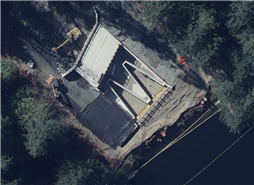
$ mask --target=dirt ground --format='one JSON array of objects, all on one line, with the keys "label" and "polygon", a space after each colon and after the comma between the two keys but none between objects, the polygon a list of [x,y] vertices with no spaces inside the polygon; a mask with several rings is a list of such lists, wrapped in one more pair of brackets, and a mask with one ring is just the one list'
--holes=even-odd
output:
[{"label": "dirt ground", "polygon": [[[58,77],[73,64],[95,22],[95,15],[92,7],[96,5],[100,16],[99,21],[105,27],[119,40],[128,47],[143,61],[164,78],[166,82],[170,84],[174,87],[169,96],[162,101],[163,106],[160,106],[147,123],[139,128],[137,132],[125,146],[113,149],[101,141],[89,130],[81,125],[73,115],[70,115],[72,120],[72,126],[79,130],[83,138],[88,142],[107,158],[110,162],[114,162],[116,166],[120,164],[127,154],[150,138],[152,134],[164,127],[174,124],[183,112],[198,104],[207,92],[209,83],[211,79],[210,72],[189,64],[181,67],[176,61],[177,55],[170,45],[154,32],[145,24],[142,16],[136,7],[130,2],[65,2],[38,1],[34,2],[25,2],[21,3],[17,2],[1,2],[2,15],[1,42],[1,55],[18,61],[17,65],[25,71],[32,74],[44,84],[46,78],[51,74]],[[94,100],[99,94],[94,93],[92,88],[83,78],[69,80],[63,79],[65,84],[69,89],[70,96],[77,102],[85,102],[80,105],[83,109],[90,102]],[[51,52],[51,48],[56,46],[63,42],[66,38],[66,33],[76,26],[79,27],[83,35],[77,42],[70,43],[60,49],[57,54]],[[24,63],[31,59],[35,62],[35,70],[28,70]]]}]

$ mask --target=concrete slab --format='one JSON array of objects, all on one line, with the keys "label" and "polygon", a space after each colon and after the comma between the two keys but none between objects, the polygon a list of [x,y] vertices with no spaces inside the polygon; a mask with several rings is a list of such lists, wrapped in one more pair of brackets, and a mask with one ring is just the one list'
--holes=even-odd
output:
[{"label": "concrete slab", "polygon": [[133,76],[138,79],[137,80],[141,81],[138,83],[141,84],[146,91],[149,92],[150,96],[153,98],[154,98],[156,94],[160,91],[163,86],[154,81],[147,76],[140,72],[141,71],[135,70],[133,72]]},{"label": "concrete slab", "polygon": [[131,107],[132,107],[135,112],[135,117],[144,109],[147,104],[148,103],[145,103],[141,101],[137,98],[132,96],[132,95],[125,91],[122,94],[122,96],[126,99],[127,103],[129,103]]},{"label": "concrete slab", "polygon": [[[133,95],[133,96],[146,103],[149,103],[151,99],[147,96],[146,95],[143,91],[138,85],[134,83],[134,81],[127,83],[129,84],[123,85],[114,80],[110,78],[107,81],[108,86],[112,86],[114,84],[121,88],[122,89]],[[134,87],[137,86],[142,90],[134,92],[133,90],[133,86]],[[129,89],[128,87],[129,85]],[[141,93],[141,97],[140,95]]]},{"label": "concrete slab", "polygon": [[139,114],[140,110],[141,112],[147,104],[136,97],[132,95],[132,94],[127,91],[126,91],[118,86],[114,84],[111,84],[110,86],[115,94],[121,101],[125,105],[124,107],[120,104],[118,104],[124,108],[125,106],[128,110],[129,113],[130,111],[133,116],[134,119],[138,113]]},{"label": "concrete slab", "polygon": [[111,86],[110,89],[104,94],[115,103],[124,111],[132,117],[133,120],[135,118],[135,114],[134,113],[128,105],[127,107],[125,100],[124,102],[123,98],[118,95],[118,93],[116,93],[115,88],[114,90]]}]

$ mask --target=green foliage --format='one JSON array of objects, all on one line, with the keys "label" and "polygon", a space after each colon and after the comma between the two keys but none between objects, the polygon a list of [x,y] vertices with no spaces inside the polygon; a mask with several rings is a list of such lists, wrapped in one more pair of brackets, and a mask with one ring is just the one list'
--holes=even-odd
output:
[{"label": "green foliage", "polygon": [[14,67],[14,65],[10,60],[2,59],[1,57],[1,82],[3,86],[10,86],[15,79],[16,79],[17,75],[17,73]]},{"label": "green foliage", "polygon": [[9,138],[8,137],[11,133],[11,126],[12,122],[10,118],[8,117],[10,116],[6,116],[5,119],[1,114],[1,139],[4,140],[5,138]]},{"label": "green foliage", "polygon": [[25,132],[26,133],[22,135],[26,138],[26,142],[24,144],[29,152],[33,157],[37,157],[46,154],[45,148],[50,140],[54,140],[54,138],[58,136],[63,128],[63,122],[64,116],[60,114],[56,107],[53,106],[52,101],[53,101],[50,97],[46,92],[42,91],[38,95],[35,89],[32,85],[27,85],[20,88],[17,93],[12,96],[9,101],[10,108],[14,113],[14,115],[18,118],[18,122],[22,127]]},{"label": "green foliage", "polygon": [[1,169],[2,173],[8,171],[8,170],[11,164],[12,166],[13,163],[12,159],[14,158],[8,156],[2,155],[1,156]]},{"label": "green foliage", "polygon": [[218,79],[214,82],[214,87],[217,88],[216,94],[220,100],[222,102],[218,105],[222,108],[221,120],[229,127],[231,132],[235,133],[239,133],[241,131],[245,128],[252,124],[254,124],[250,121],[254,119],[254,101],[253,90],[248,92],[245,92],[243,88],[234,84],[235,83],[225,80],[227,81],[222,81]]},{"label": "green foliage", "polygon": [[229,19],[226,24],[230,31],[233,36],[236,36],[238,33],[247,28],[253,28],[254,24],[254,2],[248,1],[235,1],[230,4],[231,10],[228,14]]},{"label": "green foliage", "polygon": [[35,112],[37,112],[39,105],[39,110],[43,109],[45,107],[46,103],[47,102],[42,99],[39,99],[37,95],[35,90],[32,85],[25,85],[18,90],[18,92],[11,96],[8,103],[10,107],[10,111],[11,110],[14,112],[15,116],[19,118],[20,124],[24,125],[22,124],[29,122],[29,121],[31,118],[31,117],[35,116]]},{"label": "green foliage", "polygon": [[195,12],[195,9],[193,5],[193,3],[165,1],[143,1],[141,4],[145,10],[144,13],[146,17],[148,22],[151,23],[152,27],[158,28],[158,30],[168,37],[177,39],[182,36],[182,34],[186,32],[187,24],[188,20],[190,20],[192,15],[193,15],[193,9]]},{"label": "green foliage", "polygon": [[[193,62],[198,65],[212,67],[215,72],[214,87],[222,108],[221,118],[232,132],[239,132],[254,123],[254,85],[253,81],[254,71],[254,2],[230,2],[230,7],[216,6],[207,2],[195,2],[143,1],[142,4],[147,21],[170,39],[174,46],[181,55],[190,55],[189,59],[193,58]],[[103,163],[99,161],[97,156],[87,156],[87,152],[83,153],[77,149],[75,153],[69,150],[76,146],[70,145],[66,139],[66,135],[62,134],[65,117],[59,108],[55,107],[52,98],[44,89],[40,89],[38,94],[33,85],[26,85],[17,90],[16,80],[17,74],[12,62],[1,58],[1,72],[2,86],[7,90],[5,94],[8,99],[2,107],[1,125],[2,153],[1,158],[2,176],[1,183],[13,185],[20,184],[66,184],[128,184],[127,177],[132,171],[131,164],[124,165],[117,171],[110,169]],[[31,9],[30,2],[12,3],[11,15],[22,10],[24,16],[15,16],[20,22],[25,16],[26,22],[33,22],[26,10],[32,11],[35,16],[37,12]],[[133,163],[137,164],[138,156],[130,156]],[[179,121],[186,122],[192,115]],[[16,87],[14,91],[8,87]],[[183,125],[180,130],[185,130]]]},{"label": "green foliage", "polygon": [[236,36],[237,40],[239,41],[238,43],[242,45],[242,53],[245,55],[249,55],[253,57],[254,57],[254,28],[252,29],[247,29],[243,31],[237,35]]},{"label": "green foliage", "polygon": [[104,165],[100,164],[98,160],[90,158],[89,158],[85,161],[81,161],[75,162],[67,161],[64,165],[60,167],[57,174],[58,180],[55,184],[57,185],[68,184],[72,185],[83,184],[95,184],[93,185],[100,184],[106,184],[107,175],[111,172],[107,169],[106,169]]},{"label": "green foliage", "polygon": [[8,181],[2,178],[1,179],[1,184],[4,185],[16,185],[20,184],[19,181],[20,183],[20,179],[11,181]]},{"label": "green foliage", "polygon": [[80,160],[70,160],[64,161],[64,162],[58,169],[57,176],[56,174],[57,180],[55,183],[56,185],[61,184],[69,184],[73,185],[80,184],[88,184],[99,185],[103,184],[107,185],[124,185],[129,184],[127,179],[128,175],[132,172],[130,164],[126,165],[122,165],[120,169],[118,170],[111,169],[103,163],[98,160],[98,155],[97,157],[94,153],[88,156],[87,156],[85,160],[84,159]]},{"label": "green foliage", "polygon": [[197,21],[196,20],[197,27],[200,31],[200,33],[201,31],[204,35],[206,31],[213,30],[217,27],[218,23],[216,22],[214,17],[213,15],[215,14],[215,10],[211,9],[207,10],[206,9],[202,9],[199,13],[199,17]]},{"label": "green foliage", "polygon": [[152,23],[152,25],[156,27],[157,26],[160,21],[161,23],[161,21],[165,23],[168,19],[171,19],[168,16],[172,10],[173,8],[170,3],[171,2],[165,1],[166,2],[152,1],[143,1],[142,4],[145,10],[145,15],[147,16],[147,20],[151,23]]},{"label": "green foliage", "polygon": [[[14,126],[12,121],[9,117],[3,118],[1,115],[1,177],[1,184],[11,185],[15,185],[19,184],[20,180],[21,179],[15,180],[15,178],[17,174],[15,168],[15,164],[19,161],[20,157],[24,151],[24,146],[23,148],[22,140],[19,140],[18,136],[12,134],[14,130],[13,127]],[[11,174],[14,173],[16,174]]]},{"label": "green foliage", "polygon": [[4,155],[12,157],[10,158],[15,158],[15,161],[24,151],[23,145],[22,143],[23,141],[21,137],[22,133],[22,131],[18,125],[8,116],[4,117],[1,114],[1,150],[2,148],[1,154]]},{"label": "green foliage", "polygon": [[57,121],[49,118],[51,113],[43,111],[42,111],[39,117],[34,117],[31,122],[31,123],[25,125],[24,127],[28,134],[24,134],[26,141],[24,144],[29,151],[29,154],[35,157],[43,155],[45,155],[46,151],[45,148],[48,144],[49,139],[50,140],[54,140],[55,137],[60,134],[60,130],[56,128]]},{"label": "green foliage", "polygon": [[[239,85],[240,84],[244,85],[242,84],[248,83],[249,80],[251,83],[254,76],[254,64],[252,60],[251,61],[252,57],[250,55],[241,57],[242,56],[237,55],[237,53],[233,53],[232,56],[232,61],[233,59],[235,69],[233,73],[233,76],[235,84]],[[251,86],[251,84],[249,84],[250,88]]]},{"label": "green foliage", "polygon": [[208,66],[212,63],[211,62],[214,57],[218,56],[218,51],[219,47],[222,42],[222,38],[217,35],[216,30],[219,24],[216,22],[214,16],[215,12],[213,9],[207,10],[203,8],[199,13],[197,17],[197,21],[190,24],[189,24],[186,35],[184,35],[182,39],[175,45],[178,50],[183,55],[189,54],[189,55],[193,56],[193,62],[198,65],[201,66]]},{"label": "green foliage", "polygon": [[[224,3],[225,7],[220,6],[219,4],[207,2],[202,3],[176,2],[144,2],[143,5],[147,19],[153,26],[158,28],[157,24],[162,23],[164,30],[167,30],[166,35],[171,41],[178,52],[182,55],[187,55],[190,62],[199,66],[210,67],[215,71],[214,78],[216,79],[214,85],[216,89],[216,94],[221,101],[221,107],[223,107],[221,119],[225,122],[232,132],[239,132],[251,123],[253,119],[253,97],[252,93],[254,88],[253,80],[254,76],[254,64],[253,60],[254,54],[254,2],[237,1],[236,2]],[[185,20],[178,18],[181,13]],[[173,41],[171,35],[175,36]],[[185,25],[182,24],[184,21]]]}]

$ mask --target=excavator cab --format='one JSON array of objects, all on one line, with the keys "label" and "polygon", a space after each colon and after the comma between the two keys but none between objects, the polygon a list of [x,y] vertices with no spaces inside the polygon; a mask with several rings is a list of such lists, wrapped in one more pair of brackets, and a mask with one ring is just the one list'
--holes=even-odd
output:
[{"label": "excavator cab", "polygon": [[67,36],[70,36],[68,37],[72,36],[73,36],[73,37],[76,41],[82,34],[80,30],[76,27],[75,28],[71,30],[71,31],[67,33]]},{"label": "excavator cab", "polygon": [[57,89],[59,86],[58,79],[54,78],[53,78],[51,83],[53,83],[55,89]]},{"label": "excavator cab", "polygon": [[48,85],[50,85],[52,87],[53,91],[55,97],[58,97],[57,92],[57,88],[59,88],[59,86],[62,82],[62,80],[61,79],[57,79],[57,78],[51,75],[50,74],[50,79],[49,77],[47,81]]},{"label": "excavator cab", "polygon": [[65,40],[62,44],[57,47],[53,47],[52,50],[52,51],[56,51],[67,43],[68,43],[69,40],[73,38],[75,40],[77,40],[82,34],[80,30],[76,27],[69,32],[67,34],[68,37],[67,40]]}]

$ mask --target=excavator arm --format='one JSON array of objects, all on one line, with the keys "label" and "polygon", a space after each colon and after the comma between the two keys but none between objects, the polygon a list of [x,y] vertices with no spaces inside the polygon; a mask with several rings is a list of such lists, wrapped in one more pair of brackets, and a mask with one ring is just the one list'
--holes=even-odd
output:
[{"label": "excavator arm", "polygon": [[75,40],[82,35],[81,31],[76,27],[69,32],[67,34],[68,37],[67,40],[65,40],[62,44],[57,47],[53,47],[52,50],[55,51],[56,51],[63,46],[73,37],[75,38]]},{"label": "excavator arm", "polygon": [[66,39],[68,40],[65,40],[62,44],[55,48],[54,46],[52,49],[54,51],[56,51],[67,43],[72,37],[72,35],[71,35]]}]

